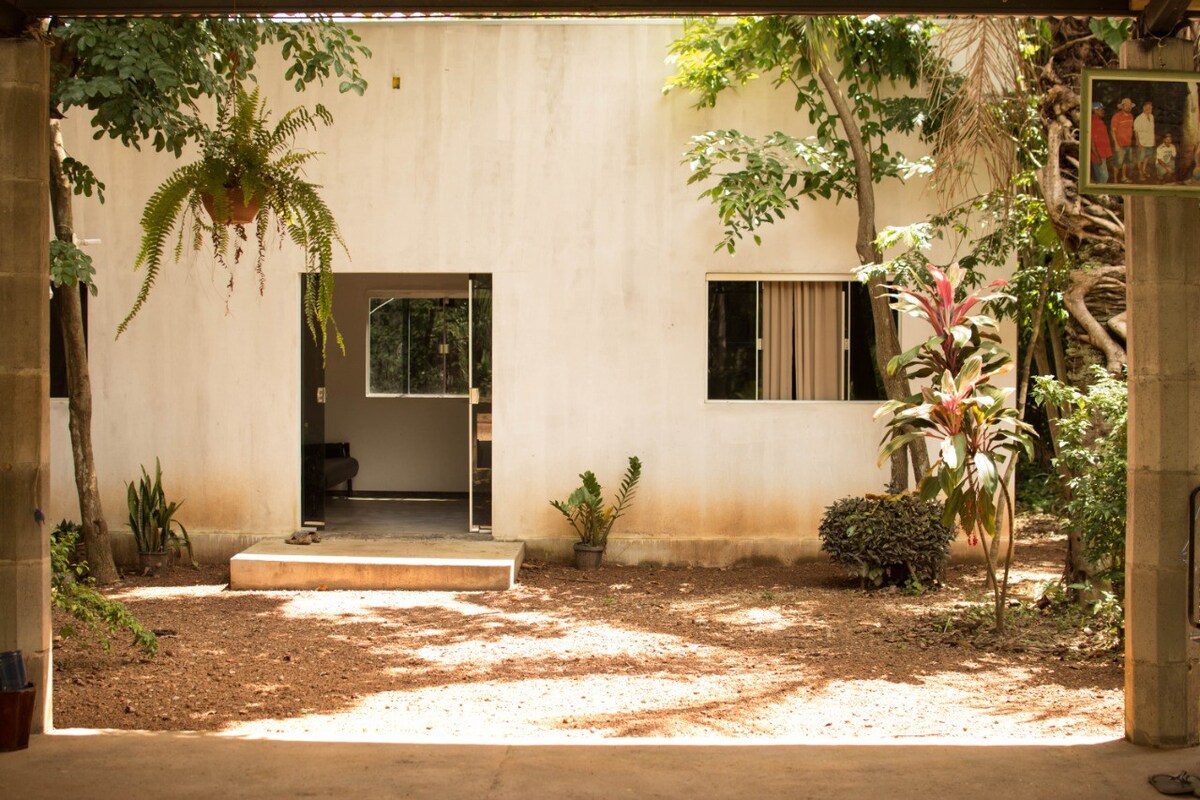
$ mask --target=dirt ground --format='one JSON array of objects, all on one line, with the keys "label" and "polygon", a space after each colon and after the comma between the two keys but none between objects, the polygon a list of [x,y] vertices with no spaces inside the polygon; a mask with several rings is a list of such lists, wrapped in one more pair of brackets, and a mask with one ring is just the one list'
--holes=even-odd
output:
[{"label": "dirt ground", "polygon": [[[129,578],[110,592],[160,635],[161,654],[151,661],[118,641],[109,653],[81,637],[55,639],[55,726],[221,731],[237,735],[392,741],[451,740],[461,742],[594,740],[612,737],[669,737],[677,739],[1021,740],[1114,737],[1122,735],[1122,666],[1118,652],[1097,652],[1077,629],[1038,619],[1023,636],[1002,643],[963,631],[964,607],[985,597],[981,566],[952,566],[943,590],[914,597],[898,591],[863,591],[834,564],[716,569],[606,567],[592,574],[555,564],[527,563],[514,591],[481,593],[405,592],[233,592],[226,590],[227,568],[180,569],[167,579]],[[1034,524],[1017,552],[1016,594],[1031,599],[1060,572],[1063,543]]]}]

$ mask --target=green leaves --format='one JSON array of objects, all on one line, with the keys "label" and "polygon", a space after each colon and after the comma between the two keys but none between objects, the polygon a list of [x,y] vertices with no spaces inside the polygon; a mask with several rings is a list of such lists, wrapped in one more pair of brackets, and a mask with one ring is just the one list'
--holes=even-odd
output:
[{"label": "green leaves", "polygon": [[1119,52],[1122,44],[1132,36],[1133,20],[1096,17],[1088,20],[1088,26],[1093,35],[1100,39],[1115,53]]},{"label": "green leaves", "polygon": [[891,457],[896,452],[911,442],[916,440],[922,438],[922,434],[917,432],[910,432],[889,438],[886,443],[882,448],[878,456],[877,465],[881,465]]},{"label": "green leaves", "polygon": [[243,16],[219,18],[118,18],[53,20],[49,32],[55,42],[52,63],[52,109],[61,115],[76,107],[91,110],[95,139],[109,136],[137,149],[144,141],[179,156],[186,143],[193,140],[204,130],[199,98],[225,99],[238,82],[251,79],[260,45],[278,43],[297,91],[335,76],[343,79],[339,86],[361,95],[366,86],[357,62],[371,56],[354,32],[326,17],[314,16],[299,24],[262,17]]},{"label": "green leaves", "polygon": [[999,281],[976,292],[960,291],[966,272],[958,268],[942,272],[929,265],[924,290],[890,286],[893,307],[928,323],[936,333],[916,348],[892,360],[889,370],[902,371],[910,378],[927,377],[931,380],[920,399],[888,402],[876,416],[892,414],[886,426],[881,460],[918,432],[938,445],[938,456],[921,485],[921,498],[930,500],[940,494],[945,496],[944,523],[958,522],[973,540],[977,535],[988,563],[989,580],[996,597],[997,628],[1002,625],[1008,568],[1004,569],[1003,585],[993,570],[988,540],[998,536],[996,515],[999,495],[1007,491],[1001,483],[998,466],[1010,451],[1029,447],[1032,429],[1017,417],[1016,409],[1004,403],[1012,392],[989,383],[1012,368],[1011,358],[988,330],[996,324],[985,315],[968,315],[972,308],[1006,297]]},{"label": "green leaves", "polygon": [[49,268],[51,283],[54,287],[76,287],[82,285],[87,286],[92,296],[97,296],[98,290],[93,281],[95,272],[91,258],[74,244],[56,239],[51,239],[49,244],[50,262]]},{"label": "green leaves", "polygon": [[[123,630],[133,635],[133,645],[139,647],[149,658],[157,655],[158,645],[156,635],[140,623],[122,603],[107,598],[95,589],[92,579],[86,577],[87,563],[74,561],[75,549],[81,535],[79,526],[64,520],[53,529],[50,536],[51,576],[51,605],[70,615],[87,630],[95,635],[106,652],[111,648],[110,638]],[[79,631],[74,625],[65,625],[59,629],[59,634],[65,636],[79,635]]]},{"label": "green leaves", "polygon": [[263,43],[273,41],[281,44],[281,53],[285,61],[291,61],[291,65],[284,75],[286,79],[293,80],[295,91],[302,91],[313,82],[322,83],[331,77],[345,78],[338,83],[339,92],[353,92],[361,96],[367,85],[357,66],[359,58],[365,59],[371,56],[370,50],[361,44],[361,38],[351,30],[326,17],[317,16],[309,18],[307,24],[301,25],[272,21],[263,26],[261,39]]},{"label": "green leaves", "polygon": [[152,481],[143,466],[141,470],[141,477],[137,483],[129,482],[127,486],[128,521],[140,554],[164,552],[169,548],[178,551],[186,547],[190,561],[194,562],[191,542],[186,529],[174,516],[182,502],[167,502],[162,484],[161,465],[156,457],[156,472]]},{"label": "green leaves", "polygon": [[630,457],[614,505],[606,509],[603,504],[603,491],[594,473],[590,470],[580,474],[581,486],[572,492],[565,501],[550,500],[550,504],[563,515],[579,537],[581,543],[592,546],[606,547],[608,536],[615,523],[626,511],[634,496],[641,474],[642,462],[636,457]]},{"label": "green leaves", "polygon": [[943,522],[940,504],[909,494],[842,498],[826,509],[819,528],[822,550],[851,575],[877,586],[887,583],[900,584],[911,578],[927,585],[935,585],[945,562],[954,533],[952,525]]},{"label": "green leaves", "polygon": [[96,177],[88,165],[87,165],[69,156],[63,159],[61,167],[65,176],[72,187],[73,193],[90,197],[95,192],[100,202],[104,203],[104,194],[105,184]]},{"label": "green leaves", "polygon": [[695,136],[684,160],[692,169],[689,184],[717,179],[715,184],[701,193],[700,198],[707,198],[715,205],[726,230],[725,238],[715,248],[733,251],[736,241],[748,233],[756,237],[759,228],[785,218],[787,210],[799,209],[800,198],[807,196],[834,197],[853,197],[853,172],[836,166],[848,164],[846,154],[834,155],[811,140],[799,140],[779,131],[759,140],[735,130],[718,130]]},{"label": "green leaves", "polygon": [[780,220],[804,198],[839,200],[857,195],[857,179],[851,146],[842,132],[846,120],[841,120],[816,75],[824,65],[841,74],[852,117],[858,122],[869,152],[871,180],[877,183],[888,177],[904,179],[930,170],[929,162],[909,162],[901,153],[891,151],[884,137],[892,131],[911,132],[924,116],[922,96],[882,101],[878,90],[883,83],[895,81],[914,85],[934,27],[909,18],[805,17],[707,18],[685,22],[684,35],[670,46],[670,60],[678,66],[663,92],[683,87],[697,95],[696,107],[714,107],[720,92],[769,75],[775,87],[788,86],[795,94],[794,109],[805,112],[816,133],[801,140],[781,132],[762,137],[750,137],[736,130],[712,131],[695,137],[683,160],[694,170],[688,183],[717,181],[700,195],[715,204],[725,232],[716,248],[734,252],[738,241],[749,235],[759,244],[759,229]]},{"label": "green leaves", "polygon": [[206,240],[212,244],[216,260],[230,270],[229,289],[233,289],[233,274],[227,259],[232,246],[234,265],[241,259],[241,242],[247,237],[243,225],[214,224],[202,209],[205,195],[212,201],[217,219],[228,219],[230,189],[236,188],[262,206],[254,222],[258,245],[254,266],[261,294],[264,288],[265,242],[272,223],[303,252],[306,274],[303,302],[308,327],[325,352],[329,327],[333,327],[339,347],[342,341],[332,317],[333,261],[336,244],[346,251],[337,222],[315,186],[303,178],[302,169],[318,153],[291,148],[296,134],[332,123],[332,115],[319,104],[311,112],[303,106],[288,110],[274,126],[257,89],[248,93],[240,89],[230,102],[219,104],[217,124],[201,131],[202,159],[177,169],[152,195],[142,214],[142,240],[135,267],[147,270],[133,307],[117,329],[121,335],[145,302],[161,268],[169,238],[179,229],[174,258],[180,258],[184,233],[190,229],[193,247],[199,251]]},{"label": "green leaves", "polygon": [[[239,185],[245,176],[247,192],[275,208],[277,226],[304,249],[307,271],[317,278],[306,281],[304,304],[309,327],[324,349],[331,323],[340,347],[342,339],[332,319],[332,244],[343,244],[332,216],[311,185],[299,180],[300,165],[315,154],[293,154],[276,162],[276,175],[264,177],[268,158],[247,166],[229,151],[221,152],[221,140],[204,122],[199,100],[214,98],[219,108],[239,107],[242,82],[252,81],[259,46],[277,42],[296,90],[337,77],[339,90],[362,94],[367,85],[357,63],[371,55],[355,33],[328,17],[315,15],[298,24],[265,17],[52,19],[47,31],[53,42],[51,65],[51,115],[60,116],[75,108],[90,110],[94,139],[110,137],[136,149],[144,142],[178,157],[188,143],[200,143],[206,153],[205,169],[190,165],[177,171],[153,194],[143,214],[143,240],[136,264],[147,271],[132,309],[118,327],[119,336],[144,304],[160,270],[168,238],[180,223],[175,258],[180,258],[187,217],[192,217],[191,238],[196,250],[209,238],[222,265],[232,241],[224,226],[207,226],[200,217],[199,194],[223,195],[223,187]],[[329,123],[328,112],[320,107],[311,115],[302,110],[284,116],[273,142],[258,140],[263,153],[278,155],[299,129],[315,126],[315,119]],[[88,166],[68,157],[62,167],[76,194],[103,196],[104,187]],[[255,272],[263,289],[262,265],[268,217],[264,214],[256,225],[259,243]],[[235,231],[235,241],[244,239],[244,231]],[[234,243],[235,263],[242,249]]]},{"label": "green leaves", "polygon": [[1099,571],[1097,577],[1112,580],[1119,595],[1123,594],[1125,570],[1126,516],[1127,501],[1128,395],[1125,377],[1112,375],[1099,365],[1093,365],[1089,375],[1090,383],[1083,391],[1045,376],[1036,377],[1033,395],[1035,402],[1055,406],[1059,417],[1057,435],[1059,454],[1054,463],[1063,483],[1061,489],[1066,501],[1063,508],[1065,525],[1079,534],[1084,546],[1084,554]]}]

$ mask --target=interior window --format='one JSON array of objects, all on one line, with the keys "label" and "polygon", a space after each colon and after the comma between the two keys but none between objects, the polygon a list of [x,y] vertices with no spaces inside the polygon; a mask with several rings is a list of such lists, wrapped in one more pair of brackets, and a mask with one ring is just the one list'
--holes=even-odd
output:
[{"label": "interior window", "polygon": [[851,281],[806,281],[710,280],[708,284],[708,398],[716,400],[877,400],[885,397],[874,361],[874,329],[867,286]]},{"label": "interior window", "polygon": [[368,396],[464,396],[468,389],[468,302],[466,298],[430,297],[370,297],[368,301]]}]

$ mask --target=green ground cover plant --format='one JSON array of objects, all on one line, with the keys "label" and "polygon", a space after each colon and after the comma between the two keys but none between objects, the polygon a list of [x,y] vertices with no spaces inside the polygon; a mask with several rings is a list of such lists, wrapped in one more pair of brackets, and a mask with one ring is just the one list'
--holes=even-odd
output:
[{"label": "green ground cover plant", "polygon": [[58,634],[65,637],[79,635],[84,631],[96,637],[106,652],[111,648],[111,639],[122,633],[132,634],[132,644],[151,657],[157,654],[158,644],[156,635],[139,622],[122,603],[105,597],[96,589],[92,580],[87,574],[87,562],[74,560],[74,555],[81,536],[79,525],[63,520],[51,532],[51,605],[70,615],[79,626],[68,624],[59,628]]}]

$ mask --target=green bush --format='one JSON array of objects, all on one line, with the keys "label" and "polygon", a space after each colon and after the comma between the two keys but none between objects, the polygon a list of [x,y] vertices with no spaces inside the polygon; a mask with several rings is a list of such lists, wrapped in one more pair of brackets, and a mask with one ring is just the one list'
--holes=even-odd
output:
[{"label": "green bush", "polygon": [[852,575],[873,586],[900,585],[911,587],[932,587],[938,583],[956,531],[942,523],[943,505],[933,501],[922,501],[917,494],[907,493],[895,495],[871,495],[840,499],[827,508],[819,529],[823,550]]},{"label": "green bush", "polygon": [[[110,637],[124,631],[133,634],[133,644],[152,657],[157,654],[158,644],[155,634],[143,626],[122,603],[107,598],[95,589],[90,578],[85,578],[86,564],[72,560],[81,533],[79,525],[63,520],[51,532],[51,605],[69,614],[87,630],[96,636],[106,651],[111,647]],[[64,637],[79,634],[73,625],[66,625],[58,631]]]},{"label": "green bush", "polygon": [[1053,468],[1049,468],[1038,462],[1022,458],[1016,476],[1014,498],[1017,513],[1057,514],[1061,512],[1062,499],[1058,476]]},{"label": "green bush", "polygon": [[1064,524],[1078,533],[1084,545],[1084,556],[1098,569],[1094,577],[1111,582],[1119,597],[1123,597],[1125,561],[1127,486],[1127,385],[1123,377],[1110,375],[1102,366],[1093,365],[1090,386],[1083,391],[1045,376],[1035,378],[1034,398],[1039,402],[1056,405],[1061,413],[1056,433],[1060,454],[1054,462],[1066,490],[1063,508]]}]

